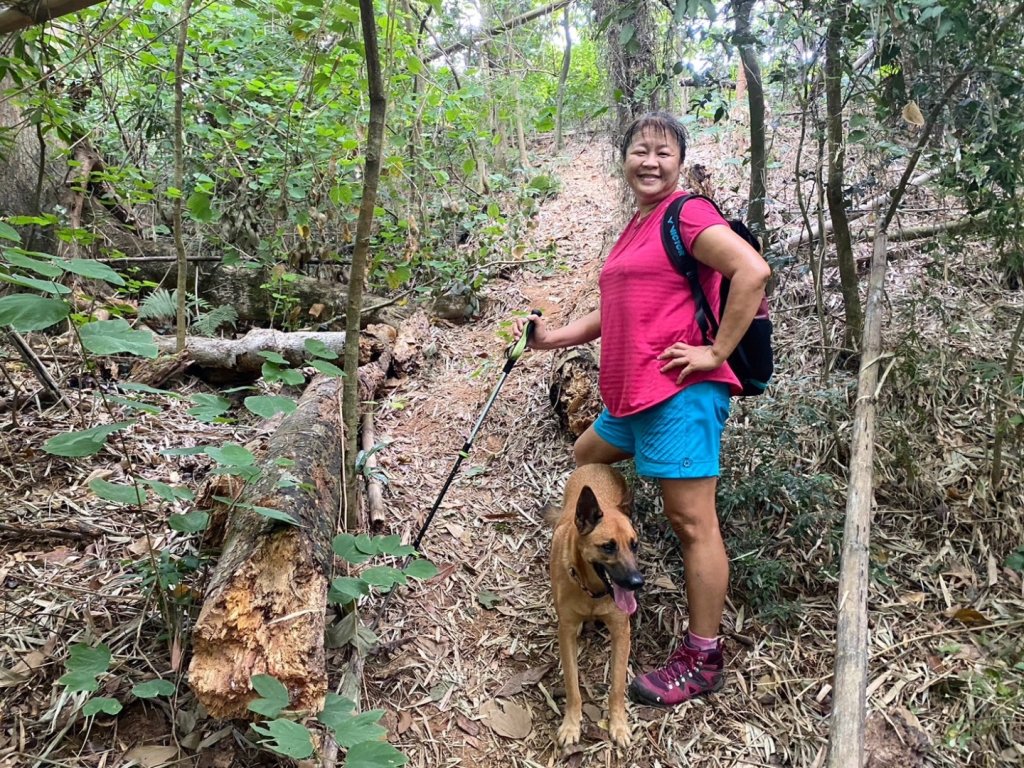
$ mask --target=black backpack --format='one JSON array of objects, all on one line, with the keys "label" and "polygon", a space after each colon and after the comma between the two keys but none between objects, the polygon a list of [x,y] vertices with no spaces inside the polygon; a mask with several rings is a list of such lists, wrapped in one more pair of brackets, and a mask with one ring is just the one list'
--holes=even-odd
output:
[{"label": "black backpack", "polygon": [[[712,308],[702,289],[698,276],[698,261],[685,250],[680,234],[678,223],[683,205],[689,200],[697,198],[707,200],[721,213],[714,201],[702,195],[685,194],[671,203],[662,222],[662,241],[673,267],[688,281],[695,300],[697,321],[705,344],[711,344],[710,338],[718,331],[718,319],[724,310],[728,296],[730,281],[723,276],[721,282],[719,308]],[[766,301],[727,361],[743,387],[742,396],[760,395],[764,392],[773,373],[773,353],[771,344],[772,322],[768,316]],[[726,220],[732,229],[761,254],[761,243],[742,221],[736,219]]]}]

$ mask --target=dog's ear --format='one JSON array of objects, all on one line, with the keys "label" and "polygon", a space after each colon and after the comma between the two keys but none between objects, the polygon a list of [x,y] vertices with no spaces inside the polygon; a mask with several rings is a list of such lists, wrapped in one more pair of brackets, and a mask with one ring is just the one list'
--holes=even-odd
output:
[{"label": "dog's ear", "polygon": [[603,515],[595,495],[589,486],[584,486],[579,495],[576,510],[576,525],[581,535],[586,535],[593,531],[601,520]]}]

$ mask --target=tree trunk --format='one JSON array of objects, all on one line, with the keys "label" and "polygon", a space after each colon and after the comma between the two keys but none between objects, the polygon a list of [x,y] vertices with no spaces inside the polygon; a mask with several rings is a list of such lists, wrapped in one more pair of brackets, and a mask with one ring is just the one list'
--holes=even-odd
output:
[{"label": "tree trunk", "polygon": [[[613,146],[617,146],[619,140],[632,120],[656,105],[655,93],[644,93],[641,87],[644,83],[653,81],[657,74],[654,41],[654,24],[650,6],[651,0],[641,0],[629,6],[610,0],[595,0],[593,7],[598,20],[602,24],[611,17],[607,25],[606,38],[608,66],[611,74],[611,82],[616,94],[616,123],[612,137]],[[628,7],[632,14],[627,19],[622,12]]]},{"label": "tree trunk", "polygon": [[19,30],[32,25],[40,24],[97,4],[103,0],[52,0],[35,2],[31,1],[14,4],[0,12],[0,34],[5,34]]},{"label": "tree trunk", "polygon": [[843,69],[843,36],[848,4],[843,0],[838,0],[833,7],[826,36],[825,84],[828,150],[826,195],[838,258],[841,290],[845,313],[845,323],[843,348],[854,352],[862,331],[863,316],[859,293],[859,281],[852,246],[849,224],[843,198],[845,154],[845,143],[843,135],[843,102],[841,89]]},{"label": "tree trunk", "polygon": [[173,207],[173,234],[177,259],[176,289],[177,293],[176,322],[176,353],[184,352],[187,327],[187,264],[183,230],[184,164],[183,87],[182,83],[184,58],[187,45],[188,29],[192,0],[184,0],[180,11],[178,37],[174,69],[174,183],[179,192]]},{"label": "tree trunk", "polygon": [[[363,298],[363,291],[380,171],[386,109],[376,32],[376,23],[372,0],[359,0],[359,9],[366,64],[370,109],[362,196],[357,224],[355,250],[353,254],[348,295],[346,332],[353,337],[358,334]],[[344,358],[345,381],[343,401],[343,409],[346,432],[344,463],[345,476],[344,509],[346,530],[357,530],[359,525],[355,463],[358,449],[359,399],[356,374],[359,359],[356,345],[347,345]]]},{"label": "tree trunk", "polygon": [[495,24],[489,27],[472,38],[446,47],[440,48],[430,53],[424,58],[424,62],[428,63],[442,57],[448,57],[455,53],[468,48],[478,42],[490,39],[527,23],[535,19],[555,12],[569,5],[572,0],[558,0],[548,5]]},{"label": "tree trunk", "polygon": [[[319,376],[308,386],[293,414],[288,415],[271,437],[265,457],[260,461],[261,475],[245,493],[246,503],[287,513],[299,522],[298,527],[276,522],[249,509],[236,508],[232,514],[222,554],[212,576],[193,636],[194,651],[189,670],[190,685],[201,703],[214,718],[248,717],[247,705],[258,696],[251,690],[251,677],[256,674],[270,674],[288,687],[292,709],[320,711],[327,685],[324,663],[324,620],[333,534],[340,496],[341,461],[338,447],[345,436],[337,403],[340,386],[338,380]],[[288,472],[300,483],[280,487],[280,459],[289,460]]]},{"label": "tree trunk", "polygon": [[765,124],[765,103],[760,70],[751,29],[751,14],[754,0],[743,0],[736,5],[736,39],[741,61],[741,73],[746,84],[750,121],[750,183],[747,218],[753,232],[764,241],[767,231],[765,220],[766,174],[767,170]]},{"label": "tree trunk", "polygon": [[570,8],[565,8],[562,24],[565,40],[565,44],[558,84],[556,112],[556,147],[559,152],[564,148],[563,127],[563,111],[568,77],[571,65],[571,55],[572,45],[570,25]]}]

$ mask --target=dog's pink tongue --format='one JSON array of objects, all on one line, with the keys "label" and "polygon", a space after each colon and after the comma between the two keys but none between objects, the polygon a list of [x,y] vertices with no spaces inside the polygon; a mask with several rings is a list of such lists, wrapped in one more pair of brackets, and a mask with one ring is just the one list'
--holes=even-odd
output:
[{"label": "dog's pink tongue", "polygon": [[634,592],[623,588],[613,583],[612,588],[614,601],[618,608],[628,615],[632,615],[637,609],[637,603]]}]

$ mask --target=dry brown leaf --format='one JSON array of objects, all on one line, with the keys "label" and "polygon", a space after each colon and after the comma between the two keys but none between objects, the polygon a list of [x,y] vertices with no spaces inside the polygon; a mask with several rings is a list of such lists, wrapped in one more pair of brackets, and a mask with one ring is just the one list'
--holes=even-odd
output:
[{"label": "dry brown leaf", "polygon": [[396,732],[400,735],[404,734],[412,725],[413,721],[411,714],[407,710],[403,710],[399,715],[398,722],[396,728]]},{"label": "dry brown leaf", "polygon": [[524,739],[532,733],[532,717],[528,711],[514,702],[503,702],[496,700],[490,700],[481,707],[482,722],[498,734],[513,739]]},{"label": "dry brown leaf", "polygon": [[544,678],[553,666],[552,662],[544,665],[526,670],[512,676],[494,695],[496,697],[507,697],[515,695],[522,692],[525,687],[535,684]]},{"label": "dry brown leaf", "polygon": [[912,100],[905,105],[902,111],[903,118],[909,123],[918,126],[922,126],[926,123],[924,117],[916,102]]},{"label": "dry brown leaf", "polygon": [[126,758],[137,762],[144,768],[159,768],[177,761],[178,755],[178,750],[175,746],[143,745],[134,748],[127,753]]},{"label": "dry brown leaf", "polygon": [[973,608],[961,608],[953,613],[952,618],[968,626],[986,626],[992,623],[991,620],[986,617],[980,612]]}]

